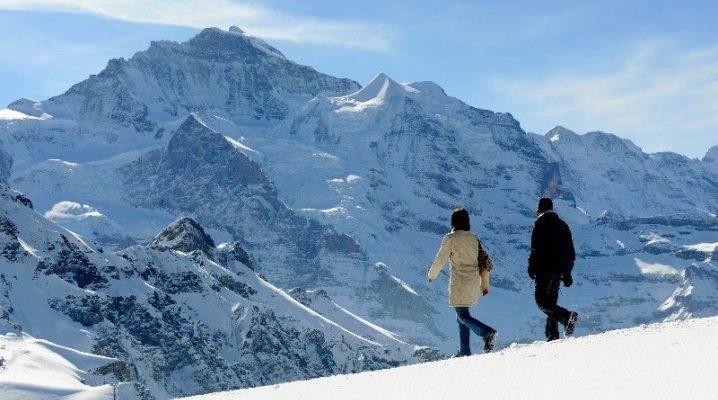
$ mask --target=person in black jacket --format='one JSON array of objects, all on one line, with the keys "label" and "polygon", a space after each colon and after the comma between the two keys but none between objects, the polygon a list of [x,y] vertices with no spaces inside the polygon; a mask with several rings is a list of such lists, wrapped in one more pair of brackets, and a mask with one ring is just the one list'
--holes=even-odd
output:
[{"label": "person in black jacket", "polygon": [[566,288],[573,284],[572,271],[575,259],[575,252],[571,232],[568,226],[553,210],[553,204],[551,199],[544,197],[539,200],[537,211],[538,216],[535,222],[531,239],[531,249],[528,262],[528,276],[535,281],[535,299],[538,306],[547,316],[545,332],[548,341],[559,339],[558,322],[565,326],[565,336],[572,336],[577,320],[578,314],[567,310],[557,304],[561,281]]}]

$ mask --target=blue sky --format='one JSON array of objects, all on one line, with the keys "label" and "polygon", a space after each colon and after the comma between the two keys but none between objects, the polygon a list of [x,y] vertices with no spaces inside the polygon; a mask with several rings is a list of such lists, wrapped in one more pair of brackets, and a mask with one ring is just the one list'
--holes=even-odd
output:
[{"label": "blue sky", "polygon": [[41,100],[63,92],[72,85],[101,70],[110,57],[127,57],[148,47],[150,40],[187,40],[203,27],[236,25],[270,42],[292,59],[332,75],[351,78],[363,84],[381,70],[400,82],[431,80],[441,85],[447,93],[477,107],[514,114],[526,130],[542,134],[558,124],[581,133],[598,129],[628,138],[648,152],[673,151],[700,159],[712,145],[718,145],[718,21],[718,1],[655,1],[633,0],[592,2],[584,1],[442,1],[366,0],[359,2],[292,0],[257,0],[250,2],[227,0],[113,0],[0,0],[0,107],[22,96]]}]

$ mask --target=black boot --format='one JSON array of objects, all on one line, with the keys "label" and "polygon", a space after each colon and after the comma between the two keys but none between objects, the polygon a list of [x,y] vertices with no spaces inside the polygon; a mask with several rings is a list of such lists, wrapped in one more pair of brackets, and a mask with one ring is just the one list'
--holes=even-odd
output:
[{"label": "black boot", "polygon": [[569,337],[573,335],[575,329],[575,325],[578,319],[578,314],[575,312],[571,312],[569,317],[565,326],[565,337]]},{"label": "black boot", "polygon": [[496,339],[497,333],[498,332],[494,331],[490,333],[484,338],[485,347],[484,345],[484,353],[488,353],[492,351],[494,347]]}]

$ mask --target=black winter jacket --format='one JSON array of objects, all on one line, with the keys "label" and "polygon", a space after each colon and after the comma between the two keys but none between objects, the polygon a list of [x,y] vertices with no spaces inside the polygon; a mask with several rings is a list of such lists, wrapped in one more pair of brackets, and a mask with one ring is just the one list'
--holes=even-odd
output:
[{"label": "black winter jacket", "polygon": [[566,276],[571,274],[575,259],[575,252],[571,232],[567,224],[553,211],[548,211],[538,216],[534,225],[531,240],[531,249],[528,262],[529,262],[528,273],[532,276],[540,276],[557,275]]}]

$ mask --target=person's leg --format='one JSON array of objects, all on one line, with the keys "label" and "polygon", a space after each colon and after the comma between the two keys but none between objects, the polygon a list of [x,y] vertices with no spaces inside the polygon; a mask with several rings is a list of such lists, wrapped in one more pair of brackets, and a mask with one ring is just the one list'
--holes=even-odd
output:
[{"label": "person's leg", "polygon": [[456,309],[458,321],[469,328],[475,333],[483,338],[485,338],[489,334],[496,331],[494,329],[474,318],[470,315],[468,307],[457,307]]},{"label": "person's leg", "polygon": [[560,276],[554,275],[553,276],[537,277],[536,282],[535,299],[537,304],[541,311],[547,315],[546,329],[545,331],[547,340],[554,340],[559,338],[558,327],[558,322],[566,324],[570,315],[569,311],[557,305],[559,290],[561,281]]},{"label": "person's leg", "polygon": [[562,281],[560,276],[556,276],[553,280],[551,284],[551,288],[550,301],[554,306],[555,314],[553,317],[555,320],[565,326],[567,324],[571,314],[568,310],[558,305],[557,304],[559,296],[560,285]]},{"label": "person's leg", "polygon": [[545,336],[546,334],[547,341],[551,341],[559,339],[558,321],[550,316],[547,316],[545,331]]},{"label": "person's leg", "polygon": [[[457,315],[457,319],[459,332],[459,340],[460,346],[458,355],[465,356],[471,355],[470,342],[470,328],[460,321]],[[459,313],[457,308],[457,314]]]},{"label": "person's leg", "polygon": [[[549,286],[548,297],[548,302],[551,306],[553,311],[551,315],[547,315],[547,324],[546,335],[548,341],[560,339],[558,327],[560,317],[568,311],[557,305],[561,280],[557,277],[552,279]],[[565,324],[565,320],[561,321]]]}]

